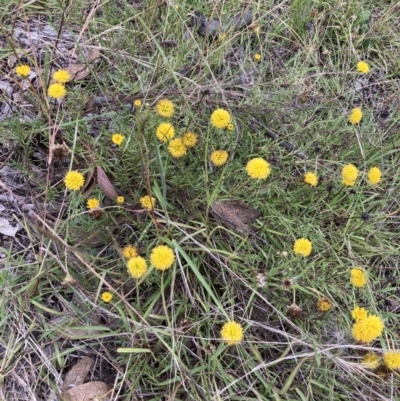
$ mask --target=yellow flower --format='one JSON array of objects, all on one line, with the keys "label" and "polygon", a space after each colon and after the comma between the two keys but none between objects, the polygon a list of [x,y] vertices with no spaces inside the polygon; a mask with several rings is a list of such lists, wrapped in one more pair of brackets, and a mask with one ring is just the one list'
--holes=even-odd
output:
[{"label": "yellow flower", "polygon": [[108,292],[103,292],[101,296],[101,300],[102,298],[103,302],[106,302],[107,303],[111,301],[113,297],[112,293]]},{"label": "yellow flower", "polygon": [[65,86],[59,83],[54,83],[48,86],[48,96],[55,99],[61,99],[66,96],[66,91]]},{"label": "yellow flower", "polygon": [[329,300],[325,298],[324,298],[317,300],[317,310],[320,312],[328,312],[332,307],[332,302]]},{"label": "yellow flower", "polygon": [[380,362],[380,356],[373,352],[369,352],[363,357],[362,362],[362,364],[368,369],[374,369],[378,367]]},{"label": "yellow flower", "polygon": [[128,245],[123,248],[122,253],[125,259],[130,259],[138,256],[138,252],[136,247],[132,245]]},{"label": "yellow flower", "polygon": [[271,171],[270,168],[270,164],[265,160],[261,158],[254,158],[249,161],[246,166],[246,170],[248,175],[253,179],[265,179],[269,176]]},{"label": "yellow flower", "polygon": [[128,271],[134,279],[139,279],[143,277],[147,271],[147,263],[145,259],[139,255],[128,260],[127,265]]},{"label": "yellow flower", "polygon": [[175,158],[180,158],[184,156],[187,152],[187,148],[184,144],[182,139],[180,138],[176,138],[171,140],[168,146],[168,150],[171,155]]},{"label": "yellow flower", "polygon": [[64,84],[70,81],[71,77],[68,71],[66,70],[61,69],[53,73],[53,78],[57,83]]},{"label": "yellow flower", "polygon": [[254,55],[254,60],[256,61],[260,61],[261,59],[261,55],[257,53],[257,54]]},{"label": "yellow flower", "polygon": [[366,309],[361,307],[356,306],[351,312],[351,314],[354,320],[357,321],[366,318],[368,315],[368,313]]},{"label": "yellow flower", "polygon": [[147,210],[152,210],[155,206],[156,200],[155,198],[148,195],[143,196],[145,197],[140,198],[140,202],[142,207]]},{"label": "yellow flower", "polygon": [[388,368],[393,370],[400,369],[400,351],[396,350],[393,350],[389,351],[385,351],[383,354],[383,359],[384,363]]},{"label": "yellow flower", "polygon": [[175,130],[173,126],[169,123],[162,123],[157,127],[156,134],[157,138],[162,142],[166,142],[173,138],[175,135]]},{"label": "yellow flower", "polygon": [[342,172],[342,183],[347,186],[354,186],[355,183],[358,176],[358,169],[352,164],[348,164],[343,167]]},{"label": "yellow flower", "polygon": [[295,253],[305,257],[310,255],[312,250],[312,242],[305,238],[300,238],[295,241],[293,249]]},{"label": "yellow flower", "polygon": [[69,171],[66,175],[64,179],[64,182],[67,189],[75,191],[79,190],[84,184],[84,178],[83,174],[78,171]]},{"label": "yellow flower", "polygon": [[233,131],[234,129],[234,124],[230,123],[229,123],[226,128],[228,131]]},{"label": "yellow flower", "polygon": [[210,158],[211,163],[215,166],[221,166],[225,164],[227,162],[228,158],[228,152],[223,150],[218,150],[211,153]]},{"label": "yellow flower", "polygon": [[175,258],[174,253],[172,249],[165,245],[159,245],[152,250],[150,256],[150,261],[153,266],[157,269],[163,271],[170,268],[174,262]]},{"label": "yellow flower", "polygon": [[242,340],[244,336],[242,327],[239,323],[232,321],[228,321],[228,322],[224,324],[221,330],[220,335],[223,341],[229,345],[234,345],[239,344]]},{"label": "yellow flower", "polygon": [[142,101],[138,99],[137,98],[134,102],[134,106],[136,107],[140,107],[142,105]]},{"label": "yellow flower", "polygon": [[381,170],[377,167],[372,167],[369,171],[367,176],[368,178],[368,180],[371,185],[375,185],[380,183],[382,175]]},{"label": "yellow flower", "polygon": [[306,172],[304,176],[304,182],[310,185],[311,186],[316,187],[318,184],[318,179],[317,175],[311,172]]},{"label": "yellow flower", "polygon": [[197,144],[198,140],[197,136],[195,133],[191,132],[187,132],[182,136],[182,140],[184,144],[187,148],[192,148]]},{"label": "yellow flower", "polygon": [[15,73],[22,78],[27,78],[29,75],[31,71],[31,68],[27,65],[20,65],[15,68]]},{"label": "yellow flower", "polygon": [[118,146],[120,146],[124,140],[125,138],[125,136],[119,133],[114,133],[116,134],[113,134],[111,139],[114,144]]},{"label": "yellow flower", "polygon": [[228,111],[224,109],[220,108],[214,111],[211,115],[211,116],[210,120],[212,125],[216,128],[221,129],[226,128],[229,123],[230,123],[231,117]]},{"label": "yellow flower", "polygon": [[166,99],[162,99],[157,102],[156,106],[156,110],[159,115],[163,117],[170,118],[174,113],[174,105],[172,101]]},{"label": "yellow flower", "polygon": [[123,196],[118,196],[116,200],[116,203],[120,205],[124,204],[125,200]]},{"label": "yellow flower", "polygon": [[381,335],[384,329],[384,325],[380,317],[373,315],[371,315],[363,319],[356,321],[353,326],[352,331],[353,338],[357,341],[363,343],[369,343]]},{"label": "yellow flower", "polygon": [[364,74],[368,73],[370,69],[369,65],[365,62],[363,61],[361,61],[357,63],[357,71]]},{"label": "yellow flower", "polygon": [[87,207],[90,211],[91,210],[98,208],[100,203],[98,199],[94,198],[91,198],[87,200]]},{"label": "yellow flower", "polygon": [[352,285],[356,287],[361,288],[365,286],[367,282],[366,275],[364,271],[359,268],[352,268],[350,271],[351,278],[350,280]]},{"label": "yellow flower", "polygon": [[360,123],[361,120],[363,115],[362,112],[361,108],[360,108],[356,107],[358,108],[353,108],[350,113],[348,118],[350,123],[354,125]]}]

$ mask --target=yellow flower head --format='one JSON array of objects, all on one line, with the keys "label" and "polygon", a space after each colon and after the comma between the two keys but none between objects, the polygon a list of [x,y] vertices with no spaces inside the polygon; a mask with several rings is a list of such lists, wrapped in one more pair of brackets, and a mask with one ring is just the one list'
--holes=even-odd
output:
[{"label": "yellow flower head", "polygon": [[226,128],[228,131],[233,131],[234,129],[234,124],[230,123],[229,123]]},{"label": "yellow flower head", "polygon": [[172,249],[165,245],[159,245],[152,250],[150,256],[150,261],[153,266],[157,269],[163,271],[170,268],[174,262],[175,258],[174,253]]},{"label": "yellow flower head", "polygon": [[365,272],[359,268],[352,268],[350,271],[351,278],[350,279],[352,285],[356,287],[361,288],[365,286],[367,282],[367,278]]},{"label": "yellow flower head", "polygon": [[114,144],[118,146],[120,146],[124,140],[125,138],[125,136],[119,133],[116,133],[112,135],[111,139]]},{"label": "yellow flower head", "polygon": [[246,166],[246,171],[250,178],[255,179],[265,179],[269,176],[271,172],[270,165],[267,161],[261,158],[254,158],[249,161]]},{"label": "yellow flower head", "polygon": [[20,65],[15,68],[15,72],[19,77],[23,78],[27,78],[29,75],[31,71],[31,68],[27,65]]},{"label": "yellow flower head", "polygon": [[124,204],[125,200],[123,196],[118,196],[116,200],[116,203],[120,205]]},{"label": "yellow flower head", "polygon": [[363,62],[365,61],[361,61],[357,63],[357,71],[361,73],[365,74],[369,72],[370,68],[368,64],[369,63]]},{"label": "yellow flower head", "polygon": [[84,178],[83,174],[78,171],[69,171],[66,175],[64,179],[64,183],[67,189],[69,190],[78,191],[84,184]]},{"label": "yellow flower head", "polygon": [[342,183],[347,186],[354,186],[358,176],[358,169],[352,164],[348,164],[343,167],[342,172]]},{"label": "yellow flower head", "polygon": [[383,353],[383,360],[385,365],[390,369],[395,370],[400,369],[400,351],[396,350],[390,350],[392,351],[387,351]]},{"label": "yellow flower head", "polygon": [[166,99],[162,99],[157,102],[156,106],[156,110],[158,114],[162,117],[171,118],[174,113],[174,105],[172,101]]},{"label": "yellow flower head", "polygon": [[128,260],[127,265],[128,271],[134,279],[139,279],[143,277],[147,271],[147,263],[145,259],[139,255]]},{"label": "yellow flower head", "polygon": [[140,107],[142,105],[142,101],[138,99],[137,98],[134,102],[134,106],[136,107]]},{"label": "yellow flower head", "polygon": [[381,170],[377,167],[372,167],[369,171],[367,176],[368,178],[368,180],[371,185],[375,185],[379,184],[381,180],[382,174]]},{"label": "yellow flower head", "polygon": [[260,61],[261,59],[261,55],[257,53],[257,54],[254,55],[254,60],[256,61]]},{"label": "yellow flower head", "polygon": [[224,324],[221,330],[220,335],[223,341],[230,346],[233,345],[239,344],[243,339],[244,335],[242,326],[238,323],[233,321],[228,321],[228,322]]},{"label": "yellow flower head", "polygon": [[213,152],[212,152],[210,156],[210,160],[213,165],[218,167],[223,165],[227,162],[228,158],[228,152],[224,150],[218,150]]},{"label": "yellow flower head", "polygon": [[101,300],[102,298],[103,302],[106,302],[107,303],[111,301],[113,297],[112,293],[108,292],[103,292],[101,296]]},{"label": "yellow flower head", "polygon": [[356,321],[353,326],[352,331],[353,338],[358,342],[363,343],[369,343],[381,335],[384,329],[384,325],[380,317],[373,315],[371,315],[363,319]]},{"label": "yellow flower head", "polygon": [[90,211],[91,210],[98,208],[100,203],[98,199],[94,198],[89,198],[87,201],[87,207]]},{"label": "yellow flower head", "polygon": [[70,81],[71,77],[68,71],[66,70],[61,69],[54,72],[53,77],[54,81],[58,82],[56,83],[64,84]]},{"label": "yellow flower head", "polygon": [[369,352],[363,357],[362,361],[362,365],[363,364],[365,368],[370,369],[374,369],[378,367],[380,363],[380,356],[373,352]]},{"label": "yellow flower head", "polygon": [[357,321],[366,318],[368,315],[368,313],[366,309],[365,308],[356,306],[351,312],[351,314],[354,320]]},{"label": "yellow flower head", "polygon": [[61,99],[66,96],[66,91],[65,86],[59,83],[54,83],[48,86],[48,96],[51,98],[57,99]]},{"label": "yellow flower head", "polygon": [[332,309],[332,302],[329,300],[325,298],[324,298],[317,300],[317,304],[316,306],[318,311],[321,312],[327,312]]},{"label": "yellow flower head", "polygon": [[156,134],[157,138],[162,142],[166,142],[173,138],[175,135],[175,130],[172,124],[168,123],[162,123],[157,127]]},{"label": "yellow flower head", "polygon": [[304,257],[306,257],[310,255],[312,250],[312,242],[305,238],[300,238],[295,241],[293,249],[295,253]]},{"label": "yellow flower head", "polygon": [[176,138],[171,140],[168,146],[168,150],[171,155],[175,158],[180,158],[184,156],[187,152],[187,148],[184,144],[183,140],[180,138]]},{"label": "yellow flower head", "polygon": [[194,148],[198,141],[197,135],[195,133],[191,132],[187,132],[182,136],[182,140],[184,144],[187,148]]},{"label": "yellow flower head", "polygon": [[318,184],[318,179],[317,175],[311,172],[306,172],[304,176],[304,182],[310,185],[311,186],[316,187]]},{"label": "yellow flower head", "polygon": [[219,108],[214,111],[211,115],[211,116],[210,120],[212,125],[216,128],[221,129],[226,128],[231,121],[231,117],[229,112],[225,109]]},{"label": "yellow flower head", "polygon": [[142,207],[147,210],[151,210],[155,207],[156,201],[157,200],[153,197],[148,195],[143,196],[145,197],[140,198],[140,202]]},{"label": "yellow flower head", "polygon": [[128,245],[123,248],[122,253],[124,257],[124,258],[128,259],[128,260],[137,256],[138,256],[138,252],[136,247],[132,245]]},{"label": "yellow flower head", "polygon": [[348,118],[350,123],[354,125],[357,124],[359,124],[363,116],[361,108],[356,107],[358,108],[353,108],[350,113]]}]

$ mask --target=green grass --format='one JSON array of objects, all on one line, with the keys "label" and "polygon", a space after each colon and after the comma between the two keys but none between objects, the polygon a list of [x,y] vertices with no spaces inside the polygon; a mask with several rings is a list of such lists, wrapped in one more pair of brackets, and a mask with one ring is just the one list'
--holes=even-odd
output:
[{"label": "green grass", "polygon": [[[14,40],[6,41],[0,53],[0,69],[26,102],[12,102],[13,112],[0,122],[0,166],[12,169],[0,174],[2,194],[16,197],[18,204],[5,204],[4,217],[23,226],[15,240],[3,236],[0,278],[1,291],[0,316],[0,400],[49,400],[59,397],[64,376],[83,355],[96,360],[87,381],[103,380],[113,388],[112,400],[299,400],[400,399],[398,372],[379,374],[359,364],[366,350],[398,349],[399,273],[399,172],[400,116],[398,110],[400,41],[395,2],[296,1],[289,3],[253,1],[243,8],[239,2],[105,2],[95,10],[92,2],[78,1],[67,6],[52,0],[23,6],[15,1],[0,0],[0,39],[40,17],[43,23],[82,35],[74,51],[54,52],[54,40],[47,38],[39,45],[40,57]],[[179,136],[189,130],[199,134],[199,143],[181,159],[173,159],[154,133],[161,120],[153,107],[160,97],[174,101],[176,111],[171,120]],[[173,248],[177,259],[172,268],[162,273],[151,267],[141,281],[129,277],[121,250],[127,244],[134,244],[147,260],[153,247],[163,243]],[[213,202],[227,199],[241,200],[260,212],[253,234],[246,235],[214,219],[210,209]],[[51,69],[87,62],[90,74],[67,85],[68,94],[59,108],[44,96]],[[384,334],[368,346],[356,344],[350,332],[353,324],[350,311],[358,304],[385,321]],[[198,35],[190,20],[195,11],[222,22],[222,32],[213,42]],[[22,92],[21,83],[8,64],[15,54],[39,73],[29,90]],[[229,318],[239,322],[246,331],[243,342],[228,348],[220,339],[220,329]],[[249,180],[244,166],[254,156],[270,161],[272,173],[265,181]],[[219,106],[230,111],[236,128],[233,132],[216,130],[209,123],[210,114]],[[69,169],[81,171],[89,184],[80,192],[67,192],[62,180]],[[233,32],[228,22],[237,14],[253,11],[253,23],[261,26],[258,36],[248,27]],[[342,186],[340,169],[351,162],[361,171],[354,188]],[[102,167],[115,190],[126,199],[124,206],[117,206],[105,185],[98,181],[95,166]],[[350,285],[350,268],[360,266],[368,273],[368,286],[358,290]],[[305,259],[293,253],[294,240],[303,237],[312,240],[313,253]],[[226,149],[231,157],[226,165],[215,169],[208,161],[211,150]],[[66,145],[66,157],[47,166],[51,142]],[[97,220],[85,209],[87,197],[99,198],[105,215]],[[375,165],[384,172],[380,185],[370,186],[365,175]],[[141,210],[140,198],[148,193],[157,199],[155,212]],[[352,107],[363,108],[361,125],[349,125],[347,117]],[[319,175],[319,185],[312,189],[302,181],[306,170]],[[316,303],[321,297],[331,300],[334,308],[326,313],[317,312]],[[356,72],[356,62],[366,60],[372,69],[366,76]],[[120,148],[111,144],[111,135],[118,131],[127,137]],[[101,59],[89,64],[87,57],[89,48],[101,49]],[[303,309],[300,318],[288,316],[288,306],[294,303]],[[114,293],[110,304],[100,301],[104,290]],[[131,102],[141,98],[144,107],[138,113]],[[33,204],[34,215],[21,211],[25,204]],[[281,287],[284,280],[292,280],[291,289]],[[253,60],[255,53],[263,55],[260,63]],[[177,42],[169,48],[166,41]],[[291,144],[291,152],[282,142]]]}]

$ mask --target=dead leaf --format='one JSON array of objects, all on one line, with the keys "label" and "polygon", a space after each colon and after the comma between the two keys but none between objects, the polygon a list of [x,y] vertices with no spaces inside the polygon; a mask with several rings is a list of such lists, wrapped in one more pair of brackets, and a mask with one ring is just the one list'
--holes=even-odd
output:
[{"label": "dead leaf", "polygon": [[76,387],[69,390],[63,394],[65,401],[93,401],[97,399],[103,401],[108,401],[111,399],[106,394],[110,394],[111,390],[107,384],[103,382],[97,381],[92,381],[94,382],[89,382]]},{"label": "dead leaf", "polygon": [[17,223],[15,227],[12,226],[10,222],[6,219],[4,218],[0,218],[0,233],[7,236],[14,237],[15,237],[16,233],[21,229],[21,226]]},{"label": "dead leaf", "polygon": [[94,362],[90,357],[84,357],[77,362],[66,375],[62,388],[62,392],[68,392],[71,388],[79,386],[83,384],[85,378],[88,373]]},{"label": "dead leaf", "polygon": [[225,200],[227,201],[214,202],[211,207],[212,214],[224,224],[236,230],[241,233],[249,233],[251,229],[250,223],[259,217],[260,213],[255,209],[248,205],[244,202],[237,200]]},{"label": "dead leaf", "polygon": [[98,184],[100,188],[108,198],[115,200],[118,196],[118,194],[108,178],[103,168],[99,166],[97,166],[97,178]]},{"label": "dead leaf", "polygon": [[[67,70],[71,76],[71,81],[80,80],[84,79],[85,78],[90,74],[90,70],[87,65],[86,63],[79,63],[77,64],[72,64],[67,67]],[[86,58],[88,62],[95,62],[100,60],[101,54],[100,50],[94,48],[89,51],[89,52]]]}]

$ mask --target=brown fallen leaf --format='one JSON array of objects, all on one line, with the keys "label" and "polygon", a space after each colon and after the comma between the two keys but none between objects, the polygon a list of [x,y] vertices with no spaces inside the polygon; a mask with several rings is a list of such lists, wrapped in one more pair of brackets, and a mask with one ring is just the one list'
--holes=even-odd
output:
[{"label": "brown fallen leaf", "polygon": [[255,209],[248,205],[244,202],[237,200],[228,200],[224,201],[214,202],[211,207],[212,214],[219,220],[224,224],[230,227],[243,234],[251,232],[251,227],[250,223],[259,217],[260,213]]},{"label": "brown fallen leaf", "polygon": [[97,179],[99,187],[107,197],[114,200],[117,199],[118,195],[114,187],[108,178],[103,168],[99,166],[95,166],[97,167]]},{"label": "brown fallen leaf", "polygon": [[77,362],[66,375],[62,388],[63,393],[70,390],[71,388],[79,386],[83,384],[85,378],[94,362],[90,357],[84,357]]},{"label": "brown fallen leaf", "polygon": [[[80,80],[84,79],[85,78],[90,74],[90,70],[87,65],[86,63],[80,63],[76,64],[72,64],[70,65],[66,68],[69,73],[71,76],[71,81]],[[92,62],[97,61],[100,59],[101,55],[100,51],[97,49],[91,49],[86,58],[88,62]]]}]

